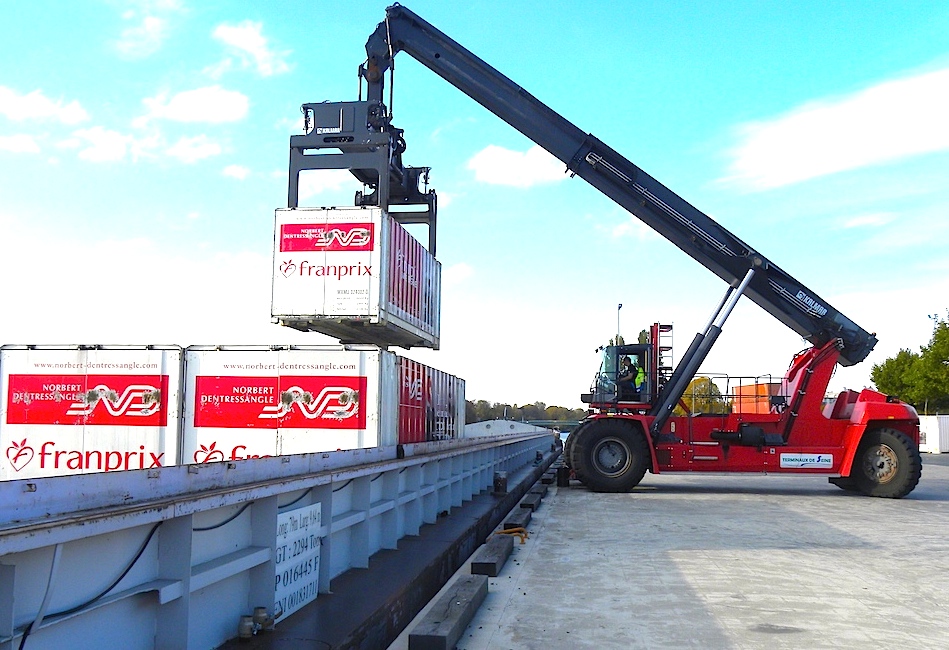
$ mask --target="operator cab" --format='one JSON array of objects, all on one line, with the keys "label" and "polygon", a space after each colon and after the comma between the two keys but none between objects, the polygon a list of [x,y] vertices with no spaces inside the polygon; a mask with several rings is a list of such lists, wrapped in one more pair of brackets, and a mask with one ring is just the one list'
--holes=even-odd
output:
[{"label": "operator cab", "polygon": [[581,394],[581,402],[588,404],[616,404],[621,403],[650,404],[655,394],[653,374],[649,361],[652,357],[652,344],[630,344],[626,345],[610,345],[599,348],[601,355],[600,367],[591,385],[590,393]]}]

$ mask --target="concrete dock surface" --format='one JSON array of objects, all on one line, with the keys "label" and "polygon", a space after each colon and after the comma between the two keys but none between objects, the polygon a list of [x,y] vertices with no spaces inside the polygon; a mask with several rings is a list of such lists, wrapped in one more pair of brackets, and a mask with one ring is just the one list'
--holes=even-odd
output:
[{"label": "concrete dock surface", "polygon": [[[552,487],[528,526],[529,539],[515,547],[499,577],[490,579],[488,596],[456,646],[462,650],[621,648],[896,648],[949,648],[949,455],[924,455],[923,479],[913,493],[899,501],[848,494],[819,477],[743,475],[650,475],[630,494],[596,494],[574,481],[569,489]],[[407,649],[414,621],[390,648]],[[468,563],[455,575],[468,575]]]}]

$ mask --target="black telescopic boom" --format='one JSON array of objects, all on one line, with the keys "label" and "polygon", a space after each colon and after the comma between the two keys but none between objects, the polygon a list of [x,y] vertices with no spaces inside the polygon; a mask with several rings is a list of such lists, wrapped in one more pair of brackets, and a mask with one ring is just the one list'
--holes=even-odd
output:
[{"label": "black telescopic boom", "polygon": [[698,209],[593,136],[579,129],[518,85],[408,9],[397,4],[387,8],[386,17],[366,42],[367,62],[362,74],[368,83],[368,99],[383,101],[384,73],[392,67],[395,54],[403,50],[559,159],[571,171],[604,193],[730,285],[736,285],[750,268],[756,270],[744,293],[774,317],[817,347],[837,338],[844,342],[839,362],[846,366],[863,361],[876,344],[876,339],[812,291]]}]

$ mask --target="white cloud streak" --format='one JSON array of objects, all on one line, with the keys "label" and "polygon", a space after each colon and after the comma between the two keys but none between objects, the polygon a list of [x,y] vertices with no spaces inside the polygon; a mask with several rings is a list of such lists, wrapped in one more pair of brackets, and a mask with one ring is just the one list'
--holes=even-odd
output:
[{"label": "white cloud streak", "polygon": [[212,33],[213,38],[225,44],[233,56],[228,57],[208,70],[212,77],[216,78],[233,67],[235,63],[243,69],[253,67],[263,78],[288,72],[292,68],[285,60],[291,51],[276,51],[269,46],[268,39],[263,36],[261,23],[247,20],[236,25],[220,24]]},{"label": "white cloud streak", "polygon": [[608,230],[612,238],[621,238],[625,237],[633,239],[640,242],[645,241],[651,238],[658,238],[658,234],[636,217],[631,216],[626,220]]},{"label": "white cloud streak", "polygon": [[244,180],[251,174],[250,169],[240,165],[233,164],[225,167],[222,171],[222,176],[233,178],[239,180]]},{"label": "white cloud streak", "polygon": [[123,29],[119,38],[114,44],[117,51],[125,58],[144,58],[158,51],[170,35],[170,17],[183,8],[178,0],[133,0],[129,9],[123,12],[122,19],[133,24]]},{"label": "white cloud streak", "polygon": [[177,142],[166,150],[166,154],[179,160],[187,164],[192,164],[200,160],[214,156],[219,155],[222,150],[220,146],[203,135],[189,138],[185,137],[180,138]]},{"label": "white cloud streak", "polygon": [[159,50],[168,35],[168,21],[162,18],[151,16],[146,16],[141,19],[141,23],[123,30],[120,37],[116,43],[116,49],[123,55],[130,58],[140,58],[145,57]]},{"label": "white cloud streak", "polygon": [[739,128],[739,142],[731,153],[730,176],[722,180],[736,183],[752,190],[764,190],[788,185],[831,174],[894,161],[927,153],[949,150],[949,68],[884,82],[855,93],[838,98],[807,103],[773,119],[745,124]]},{"label": "white cloud streak", "polygon": [[10,136],[0,136],[0,150],[16,153],[39,153],[40,149],[33,137],[25,134],[19,134]]},{"label": "white cloud streak", "polygon": [[300,173],[298,193],[300,201],[329,192],[355,191],[362,187],[348,170],[320,170],[318,171],[304,171]]},{"label": "white cloud streak", "polygon": [[248,115],[249,101],[247,96],[237,91],[231,91],[215,85],[177,93],[169,99],[166,94],[160,94],[154,97],[144,99],[143,103],[149,111],[145,116],[136,119],[133,124],[138,127],[145,126],[152,119],[162,119],[179,122],[194,123],[198,122],[214,124],[241,121]]},{"label": "white cloud streak", "polygon": [[442,281],[443,289],[453,288],[471,278],[475,274],[474,270],[468,263],[460,262],[444,268],[442,274]]},{"label": "white cloud streak", "polygon": [[897,215],[890,213],[871,213],[850,217],[843,222],[842,227],[846,229],[861,228],[875,228],[884,226],[895,220]]},{"label": "white cloud streak", "polygon": [[125,157],[130,138],[115,131],[109,130],[99,126],[76,131],[73,135],[81,141],[80,147],[84,146],[78,153],[78,158],[92,162],[113,162],[121,160]]},{"label": "white cloud streak", "polygon": [[518,152],[494,145],[489,145],[472,157],[467,164],[467,168],[474,171],[476,180],[484,183],[525,188],[540,184],[558,182],[566,178],[565,169],[563,164],[539,146],[533,146],[525,152]]},{"label": "white cloud streak", "polygon": [[65,104],[63,100],[55,101],[45,96],[43,92],[38,89],[24,95],[4,86],[0,86],[0,113],[11,120],[19,122],[30,120],[53,120],[63,124],[72,125],[88,120],[89,116],[83,107],[75,100]]},{"label": "white cloud streak", "polygon": [[[248,252],[211,252],[201,257],[164,249],[149,239],[65,240],[50,232],[41,237],[12,221],[3,225],[5,236],[0,239],[0,276],[21,279],[8,285],[8,298],[18,310],[0,310],[0,330],[4,343],[90,343],[139,344],[172,343],[183,345],[231,342],[300,343],[326,342],[320,335],[301,333],[271,324],[269,309],[271,261],[269,256]],[[172,309],[148,289],[150,282],[180,287],[225,276],[236,283],[210,292],[182,292]],[[63,274],[67,272],[82,281],[67,283],[70,290],[57,293],[57,308],[69,316],[68,321],[24,319],[21,315],[48,312],[52,287],[65,287]],[[22,274],[25,268],[34,269],[28,278]],[[102,300],[104,294],[115,298]]]}]

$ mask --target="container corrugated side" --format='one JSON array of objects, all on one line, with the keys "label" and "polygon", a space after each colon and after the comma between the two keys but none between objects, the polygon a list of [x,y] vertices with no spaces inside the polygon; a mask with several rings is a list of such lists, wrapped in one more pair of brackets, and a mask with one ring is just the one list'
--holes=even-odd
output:
[{"label": "container corrugated side", "polygon": [[0,348],[0,445],[5,451],[5,460],[0,463],[0,480],[5,480],[159,467],[178,463],[182,349],[175,346],[8,346]]},{"label": "container corrugated side", "polygon": [[400,373],[399,442],[403,444],[450,439],[462,437],[465,417],[464,381],[455,376],[413,360],[399,357]]},{"label": "container corrugated side", "polygon": [[278,323],[304,331],[317,331],[347,342],[408,347],[439,348],[441,267],[439,262],[393,218],[380,209],[365,208],[289,208],[276,210],[272,280],[272,317]]},{"label": "container corrugated side", "polygon": [[928,453],[945,453],[949,452],[949,415],[919,415],[920,425],[920,451]]}]

